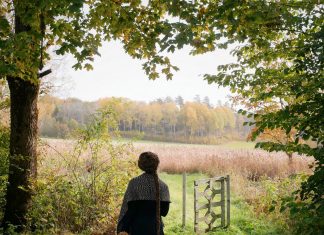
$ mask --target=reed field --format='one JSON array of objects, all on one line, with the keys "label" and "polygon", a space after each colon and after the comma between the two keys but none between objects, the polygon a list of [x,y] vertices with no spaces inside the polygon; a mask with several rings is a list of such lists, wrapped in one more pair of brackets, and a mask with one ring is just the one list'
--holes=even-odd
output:
[{"label": "reed field", "polygon": [[[261,202],[265,196],[269,195],[269,185],[265,186],[264,184],[277,183],[281,183],[286,180],[294,178],[298,174],[302,174],[307,175],[311,173],[310,165],[314,161],[310,158],[305,156],[294,156],[292,163],[288,163],[288,158],[285,153],[270,153],[262,150],[254,149],[252,143],[240,142],[235,142],[224,145],[215,146],[207,145],[187,145],[143,143],[134,144],[141,151],[152,151],[158,153],[160,158],[160,171],[171,174],[178,174],[183,172],[192,173],[203,173],[210,177],[215,176],[230,175],[232,191],[238,196],[242,197],[246,201],[253,205],[258,212],[265,210]],[[291,180],[289,184],[284,187],[287,192],[297,190],[300,182]],[[276,192],[280,195],[279,188]]]},{"label": "reed field", "polygon": [[[237,175],[242,175],[247,179],[253,181],[257,181],[262,177],[267,177],[273,179],[287,177],[294,174],[302,172],[307,173],[311,172],[309,165],[312,163],[313,159],[303,156],[294,156],[293,161],[290,165],[286,153],[278,152],[271,153],[253,148],[254,144],[247,142],[240,141],[227,143],[223,145],[199,145],[181,144],[157,142],[134,142],[133,145],[135,154],[145,151],[151,151],[157,153],[160,159],[160,171],[173,174],[185,172],[190,173],[204,173],[210,175],[232,174]],[[49,156],[55,155],[59,152],[65,152],[70,151],[74,143],[74,140],[50,139],[44,139],[43,150],[47,151]]]}]

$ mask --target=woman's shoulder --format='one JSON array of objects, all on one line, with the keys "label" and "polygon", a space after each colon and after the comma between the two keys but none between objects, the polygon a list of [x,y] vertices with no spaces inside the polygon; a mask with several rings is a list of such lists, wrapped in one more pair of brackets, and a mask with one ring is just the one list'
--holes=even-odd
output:
[{"label": "woman's shoulder", "polygon": [[142,174],[134,177],[128,182],[131,184],[137,183],[141,183],[146,182],[148,178],[148,174],[144,173]]},{"label": "woman's shoulder", "polygon": [[138,175],[140,176],[136,176],[131,179],[130,178],[129,184],[132,184],[142,181],[143,176],[142,178],[141,176],[143,175]]},{"label": "woman's shoulder", "polygon": [[170,195],[168,185],[160,179],[159,182],[160,183],[161,201],[164,201],[170,203]]},{"label": "woman's shoulder", "polygon": [[[151,181],[153,179],[152,175],[146,174],[148,173],[144,173],[142,174],[132,178],[129,182],[131,184],[138,184],[146,182],[145,183],[148,181]],[[162,180],[159,177],[159,183],[161,188],[169,189],[168,188],[168,187],[166,183]]]},{"label": "woman's shoulder", "polygon": [[160,187],[163,188],[168,189],[168,186],[163,180],[159,179]]}]

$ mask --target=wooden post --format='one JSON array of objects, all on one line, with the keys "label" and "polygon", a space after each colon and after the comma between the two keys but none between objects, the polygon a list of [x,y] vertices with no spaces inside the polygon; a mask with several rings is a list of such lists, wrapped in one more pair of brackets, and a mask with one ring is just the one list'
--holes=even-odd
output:
[{"label": "wooden post", "polygon": [[[212,201],[213,199],[212,194],[211,196],[208,200],[208,208],[207,213],[210,214],[211,214],[212,210]],[[209,182],[209,190],[212,190],[213,188],[213,179],[210,179]],[[208,225],[208,230],[210,231],[212,229],[212,225],[210,222]]]},{"label": "wooden post", "polygon": [[198,207],[198,200],[197,195],[198,197],[197,192],[198,184],[195,180],[194,182],[194,214],[195,212],[194,219],[194,231],[197,232],[198,232],[198,218],[199,214]]},{"label": "wooden post", "polygon": [[185,227],[186,219],[186,174],[184,171],[183,176],[183,210],[182,223],[182,227]]},{"label": "wooden post", "polygon": [[225,227],[225,186],[224,188],[225,179],[223,178],[221,182],[221,227]]},{"label": "wooden post", "polygon": [[230,177],[231,176],[227,175],[226,180],[227,184],[226,185],[226,189],[227,205],[227,227],[229,227],[230,223]]}]

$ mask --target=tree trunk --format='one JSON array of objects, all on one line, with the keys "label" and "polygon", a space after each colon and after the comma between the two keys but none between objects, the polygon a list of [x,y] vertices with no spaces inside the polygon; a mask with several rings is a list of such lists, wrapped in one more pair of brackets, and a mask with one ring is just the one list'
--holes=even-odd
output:
[{"label": "tree trunk", "polygon": [[6,204],[3,224],[5,228],[10,224],[17,226],[17,231],[19,232],[24,230],[26,223],[26,214],[28,210],[32,195],[31,188],[31,181],[36,178],[37,172],[37,137],[38,129],[37,125],[38,117],[37,100],[39,89],[39,85],[36,85],[18,78],[9,77],[7,80],[9,85],[11,106],[10,112],[11,118],[10,152],[9,163],[9,172],[6,199]]}]

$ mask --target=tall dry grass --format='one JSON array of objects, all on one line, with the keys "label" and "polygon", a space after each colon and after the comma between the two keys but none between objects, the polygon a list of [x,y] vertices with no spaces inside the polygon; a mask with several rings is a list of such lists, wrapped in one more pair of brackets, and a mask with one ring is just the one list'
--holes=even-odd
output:
[{"label": "tall dry grass", "polygon": [[[251,204],[255,206],[260,204],[256,211],[263,211],[265,207],[261,205],[262,200],[268,196],[270,186],[264,185],[270,182],[279,185],[286,179],[300,173],[310,174],[312,170],[308,167],[313,161],[312,157],[300,156],[295,155],[291,164],[289,164],[288,158],[285,153],[280,152],[276,153],[270,153],[262,150],[241,148],[231,148],[222,146],[173,144],[153,143],[134,143],[136,153],[139,154],[144,151],[151,151],[157,153],[160,159],[160,171],[172,174],[185,172],[190,173],[203,173],[212,176],[231,175],[231,191]],[[46,140],[50,145],[57,149],[68,151],[73,144],[73,141],[67,140]],[[286,187],[287,192],[291,192],[298,188],[300,183],[292,180]],[[55,156],[55,152],[51,149],[47,149],[49,156]],[[50,165],[51,157],[45,161]],[[60,172],[59,168],[56,172]]]},{"label": "tall dry grass", "polygon": [[[312,170],[308,166],[313,162],[312,158],[304,156],[294,156],[291,164],[289,163],[287,155],[281,152],[275,153],[270,153],[262,150],[252,149],[233,149],[220,146],[213,146],[157,144],[137,144],[138,151],[152,151],[157,153],[160,158],[160,171],[170,173],[180,173],[184,172],[191,173],[195,173],[199,172],[209,175],[210,177],[215,176],[230,175],[231,179],[231,191],[237,196],[243,199],[251,205],[257,213],[268,212],[272,201],[279,201],[279,197],[285,195],[287,196],[299,188],[301,182],[300,177],[294,178],[298,173],[310,174]],[[277,216],[281,216],[279,212]]]},{"label": "tall dry grass", "polygon": [[220,146],[178,145],[146,144],[137,144],[138,151],[152,151],[157,153],[160,158],[160,170],[169,173],[180,173],[184,172],[192,173],[201,172],[211,175],[234,174],[238,174],[244,176],[247,180],[258,181],[263,176],[271,178],[279,178],[302,172],[310,173],[309,165],[312,161],[311,158],[303,156],[294,156],[293,162],[289,164],[286,154],[281,152],[277,153],[270,153],[262,150],[252,149],[233,149],[225,148]]},{"label": "tall dry grass", "polygon": [[[309,157],[295,155],[291,164],[289,163],[288,158],[285,153],[281,152],[270,153],[262,150],[241,148],[227,148],[222,146],[194,145],[151,143],[133,143],[138,154],[144,151],[151,151],[157,153],[160,159],[160,171],[168,173],[183,173],[181,172],[194,173],[201,172],[212,176],[228,174],[239,175],[251,181],[258,181],[261,177],[265,177],[273,179],[278,178],[284,178],[297,173],[303,172],[307,174],[312,172],[309,166],[314,160]],[[69,152],[74,143],[73,140],[46,139],[46,141],[51,148],[45,147],[46,155],[55,157],[56,153],[53,149],[60,150],[60,152]],[[51,157],[46,160],[50,161]]]}]

